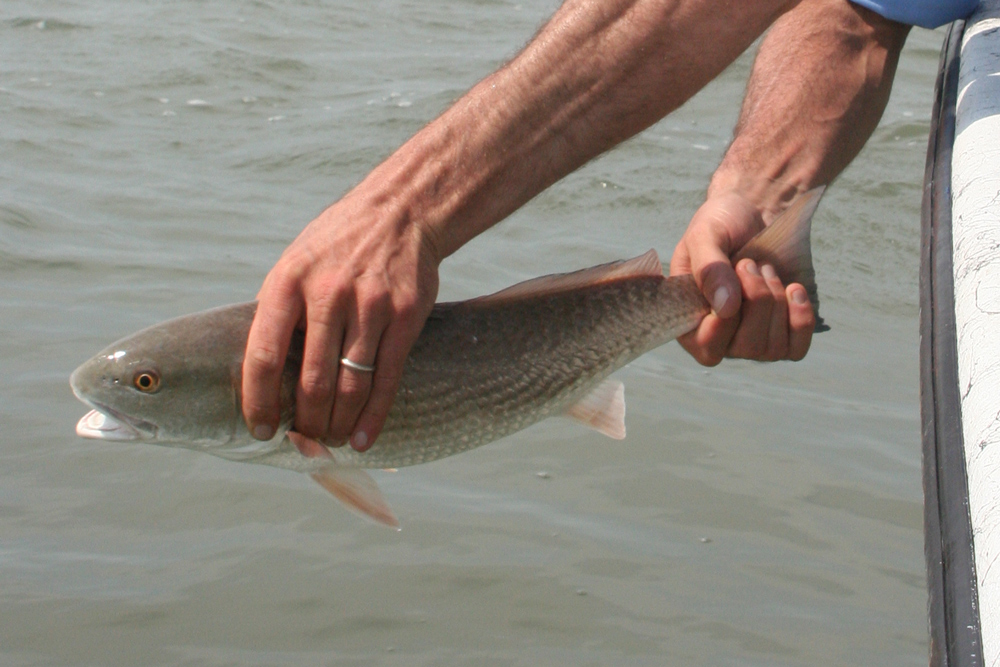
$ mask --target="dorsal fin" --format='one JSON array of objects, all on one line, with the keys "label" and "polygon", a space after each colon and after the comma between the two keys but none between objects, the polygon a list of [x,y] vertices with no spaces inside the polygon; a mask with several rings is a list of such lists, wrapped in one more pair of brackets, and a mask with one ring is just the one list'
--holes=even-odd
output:
[{"label": "dorsal fin", "polygon": [[784,284],[799,283],[805,287],[817,318],[817,330],[825,330],[819,315],[819,302],[811,253],[810,238],[811,218],[825,189],[821,186],[804,193],[795,198],[784,212],[762,231],[752,238],[732,259],[733,265],[745,258],[752,258],[758,265],[771,264]]},{"label": "dorsal fin", "polygon": [[663,275],[663,267],[655,250],[651,249],[644,254],[629,260],[618,261],[568,273],[548,275],[518,283],[493,294],[476,298],[464,303],[483,305],[523,298],[543,296],[620,279],[643,276],[658,277]]}]

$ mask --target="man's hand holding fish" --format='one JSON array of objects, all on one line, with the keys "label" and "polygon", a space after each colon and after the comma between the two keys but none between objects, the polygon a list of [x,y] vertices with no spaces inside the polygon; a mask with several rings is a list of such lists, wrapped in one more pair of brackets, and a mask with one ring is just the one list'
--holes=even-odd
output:
[{"label": "man's hand holding fish", "polygon": [[[517,209],[545,188],[598,155],[643,130],[685,102],[741,54],[778,16],[797,4],[795,0],[769,0],[723,4],[693,0],[665,4],[659,0],[567,1],[517,57],[477,85],[380,165],[340,202],[311,223],[269,274],[260,293],[260,308],[251,331],[243,378],[244,414],[251,432],[265,440],[277,430],[279,413],[278,384],[293,327],[306,327],[306,349],[297,398],[297,427],[318,435],[329,411],[331,429],[361,451],[371,445],[381,430],[402,372],[402,363],[417,335],[437,288],[437,262]],[[351,248],[340,247],[340,242],[360,244]]]}]

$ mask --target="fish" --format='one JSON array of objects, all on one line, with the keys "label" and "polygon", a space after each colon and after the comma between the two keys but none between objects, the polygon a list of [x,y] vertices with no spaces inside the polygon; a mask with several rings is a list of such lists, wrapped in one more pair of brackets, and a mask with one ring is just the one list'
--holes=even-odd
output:
[{"label": "fish", "polygon": [[[372,447],[361,453],[336,441],[311,439],[294,430],[295,389],[302,360],[304,334],[296,330],[284,367],[280,391],[281,417],[277,435],[267,443],[255,440],[248,431],[241,413],[242,365],[249,331],[258,305],[254,302],[225,306],[168,320],[115,342],[78,367],[69,378],[73,393],[92,410],[78,421],[75,433],[85,438],[183,447],[236,461],[264,464],[306,473],[350,509],[378,523],[398,528],[400,522],[366,469],[396,469],[441,459],[500,439],[551,416],[566,415],[610,437],[621,440],[626,436],[624,386],[609,375],[643,354],[697,327],[711,309],[691,275],[667,277],[654,249],[634,259],[528,280],[493,294],[464,301],[436,304],[405,362],[400,386],[381,434]],[[822,187],[799,195],[785,211],[734,256],[734,263],[745,257],[773,265],[784,283],[799,282],[806,287],[818,318],[818,302],[809,239],[811,218],[822,194]]]}]

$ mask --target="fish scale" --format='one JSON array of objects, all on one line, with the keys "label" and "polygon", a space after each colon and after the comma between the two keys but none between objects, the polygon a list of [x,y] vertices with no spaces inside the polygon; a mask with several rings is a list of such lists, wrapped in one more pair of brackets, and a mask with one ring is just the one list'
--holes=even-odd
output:
[{"label": "fish scale", "polygon": [[[464,306],[446,307],[425,331],[410,357],[421,361],[406,365],[399,394],[404,405],[394,404],[378,442],[363,454],[348,448],[333,451],[338,464],[375,468],[397,468],[443,458],[503,437],[554,414],[559,414],[616,369],[687,330],[710,310],[691,277],[643,277],[614,281],[565,294],[540,296],[536,303],[517,302],[500,307]],[[444,342],[470,330],[483,341],[494,340],[504,348],[497,351],[484,344],[451,357]],[[532,330],[517,326],[520,334],[507,333],[513,323],[526,320],[546,323]]]}]

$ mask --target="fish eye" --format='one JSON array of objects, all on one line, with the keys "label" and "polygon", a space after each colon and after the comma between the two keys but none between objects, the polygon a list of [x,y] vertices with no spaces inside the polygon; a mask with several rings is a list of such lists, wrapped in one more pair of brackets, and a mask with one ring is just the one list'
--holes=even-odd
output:
[{"label": "fish eye", "polygon": [[136,374],[133,379],[133,384],[135,388],[144,393],[154,393],[160,388],[160,377],[154,370],[145,370]]}]

